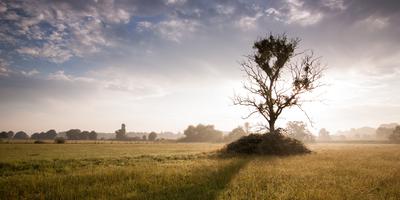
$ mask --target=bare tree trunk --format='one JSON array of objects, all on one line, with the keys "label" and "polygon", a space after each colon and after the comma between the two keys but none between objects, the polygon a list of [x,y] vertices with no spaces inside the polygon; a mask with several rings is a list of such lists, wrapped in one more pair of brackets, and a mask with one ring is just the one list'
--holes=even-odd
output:
[{"label": "bare tree trunk", "polygon": [[274,133],[275,131],[275,120],[270,120],[269,123],[269,131],[270,133]]}]

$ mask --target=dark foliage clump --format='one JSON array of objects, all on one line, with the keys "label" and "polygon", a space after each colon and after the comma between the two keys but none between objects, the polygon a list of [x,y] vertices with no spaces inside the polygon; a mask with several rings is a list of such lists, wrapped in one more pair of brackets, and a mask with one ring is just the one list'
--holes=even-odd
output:
[{"label": "dark foliage clump", "polygon": [[52,140],[56,138],[57,134],[58,133],[54,130],[52,129],[46,132],[36,133],[35,133],[31,135],[31,139],[40,140]]},{"label": "dark foliage clump", "polygon": [[41,140],[36,140],[35,139],[34,144],[44,144],[47,143]]},{"label": "dark foliage clump", "polygon": [[29,137],[25,132],[21,131],[17,132],[14,136],[13,139],[29,139]]},{"label": "dark foliage clump", "polygon": [[389,137],[389,140],[393,142],[400,143],[400,126],[396,126],[392,133]]},{"label": "dark foliage clump", "polygon": [[238,140],[228,144],[224,150],[226,153],[243,154],[273,155],[290,155],[310,153],[311,152],[301,141],[285,136],[279,132],[274,133],[256,134],[251,134],[247,136],[242,137]]},{"label": "dark foliage clump", "polygon": [[155,141],[157,137],[157,133],[153,132],[151,132],[148,136],[148,140],[151,141]]},{"label": "dark foliage clump", "polygon": [[241,137],[241,138],[231,143],[226,146],[226,151],[230,153],[235,153],[252,154],[256,152],[258,152],[259,145],[263,140],[263,138],[264,136],[260,134],[249,134],[251,135]]},{"label": "dark foliage clump", "polygon": [[97,140],[97,133],[94,131],[88,132],[90,131],[82,131],[79,129],[71,129],[67,131],[66,134],[67,139],[72,140]]},{"label": "dark foliage clump", "polygon": [[54,142],[57,144],[64,144],[65,143],[65,139],[61,137],[56,137],[58,138],[55,138]]}]

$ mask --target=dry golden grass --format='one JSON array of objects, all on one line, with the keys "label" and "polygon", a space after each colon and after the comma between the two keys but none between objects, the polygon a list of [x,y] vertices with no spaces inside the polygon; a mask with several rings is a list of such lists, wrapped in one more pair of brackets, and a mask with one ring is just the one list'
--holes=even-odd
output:
[{"label": "dry golden grass", "polygon": [[219,144],[186,144],[173,143],[169,144],[0,144],[0,199],[145,199],[400,199],[400,145],[351,144],[331,144],[311,145],[315,153],[300,156],[278,157],[271,156],[267,157],[252,156],[246,157],[220,157],[210,152],[223,147]]}]

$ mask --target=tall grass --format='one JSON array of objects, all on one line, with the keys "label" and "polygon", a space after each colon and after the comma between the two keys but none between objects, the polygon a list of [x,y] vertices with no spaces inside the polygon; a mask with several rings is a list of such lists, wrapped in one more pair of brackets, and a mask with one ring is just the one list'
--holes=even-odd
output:
[{"label": "tall grass", "polygon": [[273,156],[263,157],[252,156],[246,157],[220,157],[211,151],[221,148],[221,145],[207,144],[105,144],[98,145],[78,144],[64,144],[60,145],[42,144],[0,144],[0,199],[400,199],[400,145],[341,145],[335,144],[310,146],[315,153],[299,156],[277,157]]}]

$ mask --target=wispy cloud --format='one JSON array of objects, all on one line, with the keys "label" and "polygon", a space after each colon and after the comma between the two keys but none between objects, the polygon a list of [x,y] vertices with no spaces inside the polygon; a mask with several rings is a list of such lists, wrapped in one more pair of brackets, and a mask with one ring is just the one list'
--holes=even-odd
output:
[{"label": "wispy cloud", "polygon": [[199,26],[199,25],[196,21],[187,19],[172,18],[167,20],[156,23],[152,23],[147,21],[143,21],[138,24],[138,28],[140,32],[145,30],[154,32],[161,37],[172,41],[179,42],[185,37],[189,36],[189,34],[195,32]]},{"label": "wispy cloud", "polygon": [[27,77],[32,76],[39,74],[41,72],[37,71],[39,70],[33,69],[29,71],[26,71],[22,70],[21,73],[25,76],[29,76]]},{"label": "wispy cloud", "polygon": [[0,76],[8,76],[10,73],[11,72],[8,68],[9,63],[4,59],[0,58]]}]

